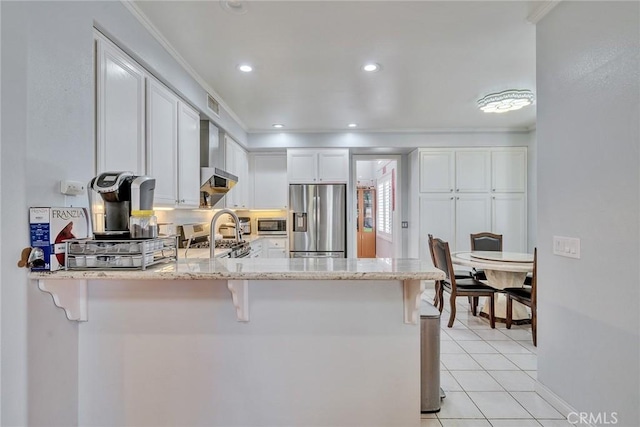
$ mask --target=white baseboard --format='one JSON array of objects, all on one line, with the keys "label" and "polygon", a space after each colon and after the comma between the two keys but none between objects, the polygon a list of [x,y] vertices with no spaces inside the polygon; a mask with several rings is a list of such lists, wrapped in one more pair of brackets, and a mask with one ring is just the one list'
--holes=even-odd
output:
[{"label": "white baseboard", "polygon": [[[550,404],[557,410],[566,418],[568,418],[570,414],[579,412],[548,388],[538,381],[535,381],[535,392],[539,395]],[[596,427],[588,423],[583,422],[578,425],[588,427]]]}]

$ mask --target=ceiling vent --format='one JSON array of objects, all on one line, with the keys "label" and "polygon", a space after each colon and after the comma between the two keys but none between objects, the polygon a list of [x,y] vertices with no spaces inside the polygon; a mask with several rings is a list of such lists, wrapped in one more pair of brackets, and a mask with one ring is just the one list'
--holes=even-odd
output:
[{"label": "ceiling vent", "polygon": [[207,106],[218,118],[220,114],[220,104],[209,94],[207,94]]}]

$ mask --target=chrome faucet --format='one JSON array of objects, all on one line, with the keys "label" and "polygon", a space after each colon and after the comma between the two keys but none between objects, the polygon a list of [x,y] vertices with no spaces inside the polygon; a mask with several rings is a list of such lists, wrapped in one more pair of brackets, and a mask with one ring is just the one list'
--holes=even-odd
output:
[{"label": "chrome faucet", "polygon": [[217,220],[221,215],[226,214],[230,215],[233,219],[235,223],[236,227],[235,226],[236,242],[240,243],[241,239],[241,230],[240,223],[239,219],[237,215],[234,211],[225,208],[217,212],[213,217],[211,221],[210,228],[210,234],[209,238],[210,244],[210,257],[214,259],[215,243],[216,242],[215,235],[215,224]]}]

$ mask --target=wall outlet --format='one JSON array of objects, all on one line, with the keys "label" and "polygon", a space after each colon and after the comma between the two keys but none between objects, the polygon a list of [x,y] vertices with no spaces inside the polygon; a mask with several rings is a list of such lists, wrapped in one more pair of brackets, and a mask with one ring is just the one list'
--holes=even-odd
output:
[{"label": "wall outlet", "polygon": [[408,228],[408,221],[402,221],[401,224],[401,228]]},{"label": "wall outlet", "polygon": [[64,180],[60,182],[60,191],[62,194],[75,196],[85,193],[85,186],[82,182],[76,181],[72,181]]},{"label": "wall outlet", "polygon": [[566,257],[580,259],[580,238],[575,238],[559,236],[553,236],[553,254]]}]

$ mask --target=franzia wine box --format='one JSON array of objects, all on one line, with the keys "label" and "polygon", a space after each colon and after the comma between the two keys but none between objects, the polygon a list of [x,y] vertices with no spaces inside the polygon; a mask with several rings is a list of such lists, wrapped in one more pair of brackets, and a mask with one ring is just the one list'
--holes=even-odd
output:
[{"label": "franzia wine box", "polygon": [[30,268],[34,271],[54,271],[65,268],[65,254],[66,246],[64,241],[68,239],[80,238],[87,238],[89,231],[89,222],[86,208],[66,207],[32,207],[29,212],[30,222],[30,243],[33,252],[38,247],[42,252],[42,259],[38,255]]}]

